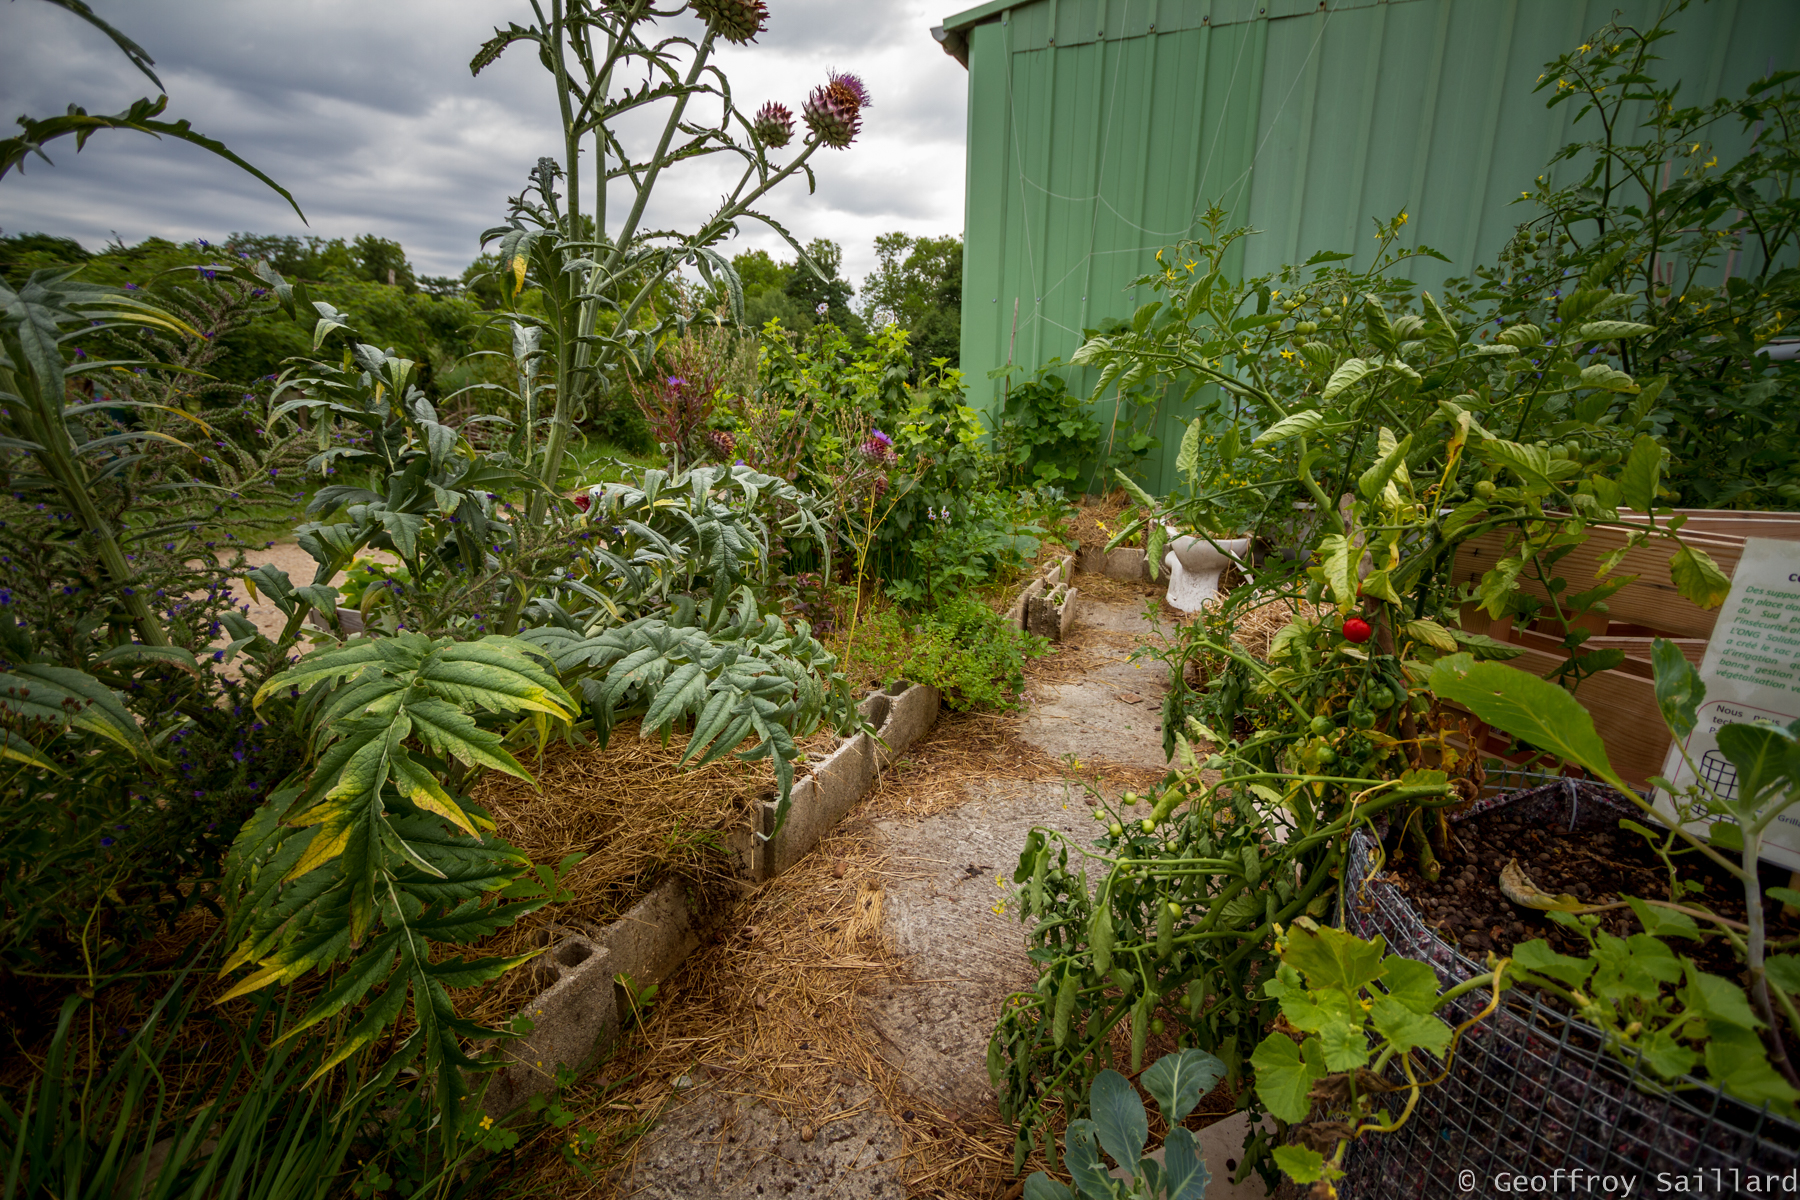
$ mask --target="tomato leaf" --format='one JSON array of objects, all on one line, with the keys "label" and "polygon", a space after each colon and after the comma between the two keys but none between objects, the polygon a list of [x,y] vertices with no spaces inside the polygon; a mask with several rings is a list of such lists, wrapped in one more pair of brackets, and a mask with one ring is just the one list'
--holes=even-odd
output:
[{"label": "tomato leaf", "polygon": [[1630,788],[1611,766],[1604,746],[1586,709],[1564,689],[1520,670],[1495,663],[1480,663],[1464,653],[1441,658],[1433,667],[1428,686],[1438,696],[1462,705],[1488,724],[1591,771],[1623,792]]}]

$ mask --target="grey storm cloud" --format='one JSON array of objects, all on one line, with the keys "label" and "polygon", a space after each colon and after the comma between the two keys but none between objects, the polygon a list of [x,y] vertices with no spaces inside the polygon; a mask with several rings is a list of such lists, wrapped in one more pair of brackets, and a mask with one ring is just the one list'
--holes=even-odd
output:
[{"label": "grey storm cloud", "polygon": [[[467,62],[495,25],[531,20],[525,0],[317,0],[281,5],[228,0],[94,0],[93,9],[147,49],[171,98],[169,113],[226,144],[287,187],[306,212],[309,227],[254,178],[192,146],[103,131],[78,155],[69,140],[47,146],[54,166],[35,159],[0,183],[0,229],[71,235],[93,248],[112,237],[215,238],[232,231],[350,236],[365,232],[399,240],[426,274],[457,274],[476,255],[481,230],[498,223],[536,158],[556,152],[560,138],[552,83],[528,49],[519,45],[473,79]],[[890,230],[939,235],[962,228],[966,75],[928,35],[945,13],[914,0],[771,0],[771,26],[753,46],[723,47],[717,57],[745,110],[773,98],[795,110],[830,68],[858,73],[875,96],[861,136],[850,150],[816,153],[817,192],[794,180],[769,200],[768,212],[803,240],[827,236],[844,246],[846,274],[855,279],[873,266],[872,238]],[[42,0],[11,0],[0,7],[0,111],[44,116],[75,102],[94,112],[119,110],[154,88],[97,31]],[[664,227],[697,223],[733,181],[723,159],[685,166],[661,191],[653,222]],[[747,222],[735,247],[784,250],[778,235]],[[674,32],[698,27],[683,17]]]}]

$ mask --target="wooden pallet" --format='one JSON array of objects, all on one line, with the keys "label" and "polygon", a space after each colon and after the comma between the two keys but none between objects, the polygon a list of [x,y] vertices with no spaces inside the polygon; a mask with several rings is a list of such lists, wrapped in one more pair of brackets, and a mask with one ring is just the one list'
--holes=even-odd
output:
[{"label": "wooden pallet", "polygon": [[[1640,787],[1661,771],[1671,741],[1655,698],[1650,646],[1655,637],[1669,638],[1697,665],[1703,658],[1719,612],[1701,608],[1682,596],[1671,578],[1668,561],[1675,548],[1660,537],[1627,553],[1608,578],[1630,575],[1637,577],[1607,601],[1608,612],[1577,621],[1591,631],[1584,650],[1622,649],[1627,657],[1620,667],[1584,679],[1575,693],[1592,714],[1616,770],[1629,782]],[[1706,552],[1729,578],[1736,571],[1746,536],[1800,541],[1800,514],[1682,510],[1689,519],[1681,530],[1682,541]],[[1543,677],[1568,656],[1560,647],[1561,634],[1516,627],[1511,617],[1495,621],[1472,603],[1461,611],[1462,628],[1525,647],[1511,665]],[[1627,532],[1613,526],[1591,529],[1588,541],[1561,558],[1552,572],[1566,581],[1566,593],[1580,593],[1601,584],[1595,574],[1603,558],[1626,544]],[[1504,535],[1492,534],[1470,540],[1459,549],[1454,568],[1457,582],[1474,583],[1500,559],[1505,549]],[[1520,577],[1519,587],[1547,603],[1550,596],[1537,578]],[[1506,739],[1490,734],[1481,739],[1485,752],[1500,753]]]}]

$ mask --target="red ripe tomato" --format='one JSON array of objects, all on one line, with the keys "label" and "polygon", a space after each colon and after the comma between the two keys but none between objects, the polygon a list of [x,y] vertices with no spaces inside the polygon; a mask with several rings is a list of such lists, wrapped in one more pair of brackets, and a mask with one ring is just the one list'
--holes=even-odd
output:
[{"label": "red ripe tomato", "polygon": [[1352,617],[1345,620],[1343,627],[1343,634],[1348,641],[1359,644],[1367,642],[1373,634],[1372,626],[1361,617]]}]

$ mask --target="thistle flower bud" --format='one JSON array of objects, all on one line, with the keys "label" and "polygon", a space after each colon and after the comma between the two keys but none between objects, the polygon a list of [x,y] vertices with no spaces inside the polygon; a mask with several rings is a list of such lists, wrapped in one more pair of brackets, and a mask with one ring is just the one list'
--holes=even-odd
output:
[{"label": "thistle flower bud", "polygon": [[694,0],[693,8],[714,34],[736,44],[748,43],[767,27],[768,9],[765,0]]},{"label": "thistle flower bud", "polygon": [[784,147],[792,140],[795,127],[792,111],[783,105],[772,101],[764,104],[754,118],[751,128],[753,136],[760,145],[773,149]]},{"label": "thistle flower bud", "polygon": [[724,462],[730,460],[735,452],[735,437],[729,430],[708,430],[704,438],[717,461]]},{"label": "thistle flower bud", "polygon": [[891,438],[877,428],[859,447],[864,458],[873,464],[883,467],[891,467],[897,464],[897,454],[893,447]]},{"label": "thistle flower bud", "polygon": [[825,84],[814,89],[803,107],[803,116],[810,129],[827,145],[840,149],[848,147],[859,132],[861,110],[871,104],[867,88],[856,75],[833,71]]}]

